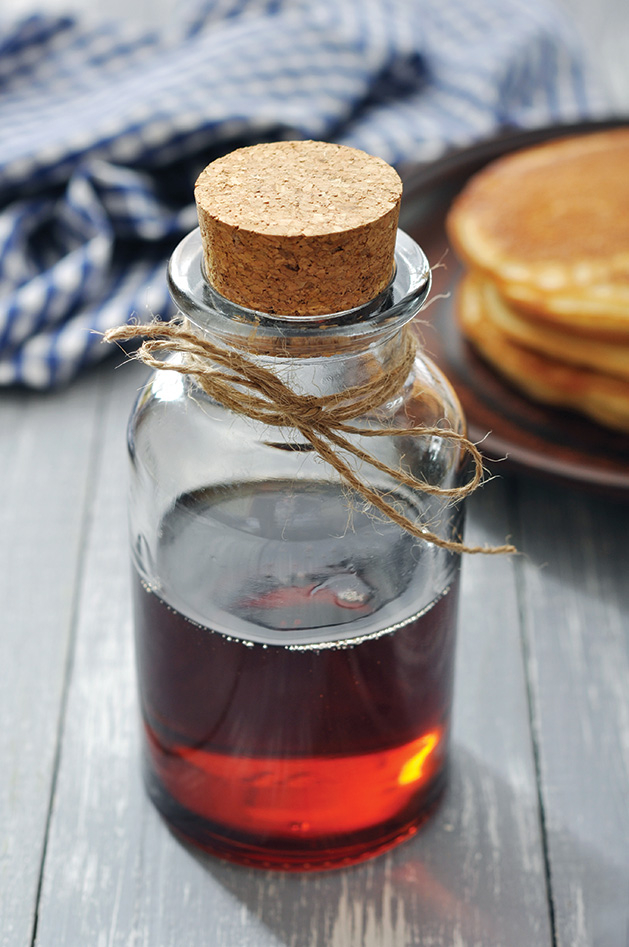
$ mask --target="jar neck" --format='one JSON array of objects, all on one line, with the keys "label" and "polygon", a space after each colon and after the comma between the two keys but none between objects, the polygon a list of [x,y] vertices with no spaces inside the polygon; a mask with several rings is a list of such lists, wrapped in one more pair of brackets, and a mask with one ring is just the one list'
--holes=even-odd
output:
[{"label": "jar neck", "polygon": [[222,297],[209,283],[204,275],[202,245],[199,231],[195,230],[178,245],[171,258],[168,275],[171,294],[181,313],[202,333],[209,333],[215,341],[256,356],[275,359],[363,358],[368,355],[379,362],[387,360],[395,336],[421,309],[430,290],[431,274],[427,259],[417,244],[402,231],[398,231],[396,243],[394,274],[388,287],[378,297],[355,309],[325,315],[303,316],[278,315],[246,309]]}]

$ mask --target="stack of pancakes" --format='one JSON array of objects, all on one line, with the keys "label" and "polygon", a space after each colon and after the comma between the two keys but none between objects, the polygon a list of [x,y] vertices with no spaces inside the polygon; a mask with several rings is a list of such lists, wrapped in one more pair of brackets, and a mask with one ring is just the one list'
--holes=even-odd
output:
[{"label": "stack of pancakes", "polygon": [[447,222],[449,237],[458,255],[468,267],[457,296],[457,315],[463,333],[494,368],[535,400],[579,411],[612,428],[629,431],[629,127],[560,139],[500,158],[472,178],[453,204]]}]

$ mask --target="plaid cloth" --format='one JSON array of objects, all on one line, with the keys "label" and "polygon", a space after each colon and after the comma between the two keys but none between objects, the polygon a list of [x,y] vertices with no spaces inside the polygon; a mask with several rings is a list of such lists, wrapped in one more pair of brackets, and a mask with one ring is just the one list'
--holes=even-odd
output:
[{"label": "plaid cloth", "polygon": [[83,367],[108,353],[97,334],[132,317],[172,316],[165,280],[165,262],[180,237],[197,225],[191,194],[197,173],[213,158],[241,144],[284,138],[332,139],[381,156],[392,163],[435,159],[448,148],[489,136],[504,125],[525,126],[582,118],[601,107],[599,96],[585,80],[577,47],[564,19],[542,0],[206,0],[188,8],[168,34],[129,35],[119,24],[87,29],[72,18],[37,15],[2,27],[0,42],[0,384],[47,388],[68,381]]}]

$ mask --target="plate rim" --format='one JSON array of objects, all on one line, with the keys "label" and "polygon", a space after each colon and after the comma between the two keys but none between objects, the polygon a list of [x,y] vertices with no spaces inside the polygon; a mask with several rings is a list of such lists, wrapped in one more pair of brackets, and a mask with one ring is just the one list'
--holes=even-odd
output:
[{"label": "plate rim", "polygon": [[[466,146],[453,148],[434,161],[408,164],[399,169],[404,185],[404,192],[401,216],[405,229],[413,229],[413,208],[425,197],[427,189],[442,187],[462,177],[461,186],[480,168],[507,153],[558,138],[607,130],[629,125],[629,116],[611,115],[606,117],[527,128],[509,128],[497,134]],[[570,484],[608,491],[629,499],[629,464],[611,457],[603,457],[601,464],[596,464],[595,457],[585,448],[577,450],[578,460],[572,463],[552,455],[542,449],[538,451],[526,444],[513,443],[500,434],[495,435],[480,428],[478,420],[466,410],[471,435],[482,439],[489,458],[504,459],[505,470],[523,472]],[[528,398],[487,366],[496,380],[517,397],[547,412],[552,424],[553,416],[561,411]],[[457,391],[456,367],[450,364],[445,351],[442,358],[432,356]],[[524,432],[525,428],[503,414],[506,423]],[[443,345],[445,339],[437,323],[434,330]],[[487,403],[488,412],[501,416]],[[459,280],[455,276],[452,289]],[[472,395],[478,399],[476,392],[472,390]],[[449,368],[455,376],[450,378]]]}]

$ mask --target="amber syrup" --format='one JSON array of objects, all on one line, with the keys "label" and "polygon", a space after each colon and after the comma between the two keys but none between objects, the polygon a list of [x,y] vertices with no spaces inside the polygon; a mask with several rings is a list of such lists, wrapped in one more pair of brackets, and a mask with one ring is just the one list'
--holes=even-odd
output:
[{"label": "amber syrup", "polygon": [[[353,863],[376,854],[412,835],[436,802],[444,785],[450,717],[458,580],[455,573],[447,587],[426,607],[374,631],[366,621],[377,617],[386,596],[395,594],[395,581],[408,584],[401,567],[385,581],[386,568],[369,566],[374,550],[365,548],[364,528],[373,531],[372,519],[356,524],[354,560],[334,561],[338,543],[328,529],[348,500],[338,490],[301,495],[296,498],[297,525],[278,527],[286,512],[285,488],[257,486],[217,496],[202,492],[182,498],[162,524],[161,568],[168,590],[155,591],[145,579],[136,578],[136,649],[145,739],[145,774],[149,792],[159,811],[179,834],[215,854],[241,863],[288,870],[324,869]],[[198,620],[201,594],[218,601],[217,617],[230,610],[238,635]],[[309,503],[320,527],[320,539],[304,544],[300,538],[309,517]],[[183,614],[181,602],[203,577],[206,584],[189,615]],[[268,555],[276,562],[273,577],[259,568]],[[242,627],[255,628],[255,639],[240,632]],[[256,582],[252,583],[252,554],[257,561]],[[208,535],[199,524],[199,518],[213,527]],[[210,533],[218,545],[211,551]]]}]

